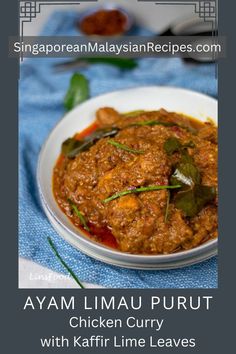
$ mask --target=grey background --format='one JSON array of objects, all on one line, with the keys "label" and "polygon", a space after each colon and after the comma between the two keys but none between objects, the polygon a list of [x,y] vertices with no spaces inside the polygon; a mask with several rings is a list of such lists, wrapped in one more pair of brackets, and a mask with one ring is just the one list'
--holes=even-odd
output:
[{"label": "grey background", "polygon": [[[183,349],[179,350],[158,350],[165,353],[192,353],[210,354],[225,353],[230,354],[235,352],[235,325],[234,321],[235,305],[235,238],[235,174],[234,153],[235,131],[236,125],[234,117],[235,101],[235,91],[233,78],[235,59],[234,33],[235,13],[235,3],[219,0],[219,20],[220,35],[228,35],[228,45],[227,58],[219,62],[219,117],[220,151],[219,157],[220,167],[220,205],[219,209],[220,221],[219,272],[219,289],[199,290],[122,290],[105,289],[75,290],[71,289],[57,290],[19,290],[17,279],[17,133],[18,63],[16,59],[8,59],[8,36],[17,34],[17,1],[4,2],[4,11],[1,11],[2,19],[1,23],[2,37],[1,43],[3,47],[1,59],[2,110],[1,123],[1,149],[2,155],[1,176],[1,235],[2,239],[1,268],[2,279],[1,284],[1,315],[2,333],[1,349],[3,353],[13,353],[18,352],[31,353],[72,352],[67,349],[41,350],[39,346],[39,337],[45,335],[67,335],[68,330],[66,319],[69,314],[62,311],[23,312],[22,307],[27,296],[75,295],[79,298],[85,294],[89,296],[100,295],[115,295],[142,294],[144,300],[151,295],[214,295],[214,304],[210,312],[169,312],[166,318],[168,325],[162,332],[163,336],[187,337],[192,335],[200,339],[198,350]],[[127,353],[139,353],[145,349],[123,349],[112,352]],[[94,353],[105,352],[101,350],[80,350],[81,353]],[[145,353],[153,353],[157,350],[145,350]],[[148,317],[148,310],[144,309],[144,315]],[[117,313],[112,313],[108,316],[117,316]],[[86,331],[87,337],[90,332]]]}]

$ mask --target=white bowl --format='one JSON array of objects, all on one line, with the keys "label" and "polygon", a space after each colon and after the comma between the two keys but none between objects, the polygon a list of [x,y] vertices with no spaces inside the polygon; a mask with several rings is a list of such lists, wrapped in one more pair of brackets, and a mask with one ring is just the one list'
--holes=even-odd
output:
[{"label": "white bowl", "polygon": [[38,162],[37,179],[40,196],[44,210],[50,222],[57,232],[67,241],[75,247],[88,255],[92,257],[108,263],[124,267],[139,269],[168,269],[181,267],[197,263],[207,259],[217,254],[217,239],[211,240],[193,249],[172,254],[166,255],[135,255],[117,251],[91,240],[81,231],[76,228],[58,206],[52,191],[52,174],[55,163],[60,153],[61,145],[64,140],[78,132],[84,129],[94,121],[95,113],[98,108],[106,106],[111,106],[121,112],[137,110],[156,110],[163,108],[169,111],[173,111],[181,113],[197,118],[198,120],[205,121],[210,117],[217,125],[217,101],[214,99],[205,95],[188,90],[171,87],[161,87],[145,87],[123,90],[110,93],[93,98],[80,105],[65,115],[61,121],[57,124],[48,137],[41,150]]}]

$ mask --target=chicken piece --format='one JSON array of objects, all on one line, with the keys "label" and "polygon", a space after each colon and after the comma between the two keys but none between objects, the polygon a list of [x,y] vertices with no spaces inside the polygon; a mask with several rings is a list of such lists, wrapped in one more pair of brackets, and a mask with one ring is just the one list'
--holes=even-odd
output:
[{"label": "chicken piece", "polygon": [[217,218],[216,207],[210,205],[201,210],[201,212],[196,216],[195,216],[191,222],[191,226],[194,232],[194,235],[191,241],[190,239],[189,242],[184,243],[183,247],[187,249],[189,249],[195,247],[208,239],[217,237],[217,229],[218,223]]},{"label": "chicken piece", "polygon": [[169,229],[168,236],[169,237],[164,240],[163,249],[163,253],[171,253],[178,249],[180,247],[186,242],[192,239],[193,233],[192,229],[191,228],[187,223],[183,216],[183,214],[180,210],[176,209],[174,209],[170,216],[169,221]]},{"label": "chicken piece", "polygon": [[194,157],[195,161],[201,173],[202,179],[202,184],[204,185],[213,186],[217,187],[217,161],[218,149],[217,145],[210,142],[208,141],[202,140],[198,142],[198,143]]},{"label": "chicken piece", "polygon": [[119,120],[121,116],[120,115],[115,109],[108,107],[104,107],[99,109],[98,109],[96,113],[96,120],[99,127],[104,127],[108,126],[113,125]]},{"label": "chicken piece", "polygon": [[205,126],[201,129],[200,130],[198,136],[202,139],[207,140],[215,144],[217,144],[218,137],[217,136],[217,127],[210,123],[205,123]]},{"label": "chicken piece", "polygon": [[168,177],[171,171],[171,167],[168,161],[165,153],[160,150],[155,149],[155,155],[151,150],[145,154],[135,157],[133,161],[126,163],[119,164],[113,169],[104,174],[99,180],[96,190],[104,199],[119,191],[132,187],[146,186],[151,185],[168,185]]},{"label": "chicken piece", "polygon": [[131,222],[135,219],[137,213],[141,206],[138,197],[134,195],[126,195],[114,201],[108,206],[107,207],[107,217],[110,226],[111,224],[113,228],[117,227],[119,228],[130,223]]}]

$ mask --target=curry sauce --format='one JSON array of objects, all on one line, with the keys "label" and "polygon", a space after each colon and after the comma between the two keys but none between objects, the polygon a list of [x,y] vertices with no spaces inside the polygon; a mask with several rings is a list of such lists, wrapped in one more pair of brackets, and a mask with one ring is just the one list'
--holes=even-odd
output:
[{"label": "curry sauce", "polygon": [[95,241],[120,251],[136,254],[166,254],[192,248],[217,236],[217,128],[211,121],[204,123],[178,113],[162,110],[149,112],[139,111],[123,115],[109,106],[98,110],[93,124],[65,142],[53,172],[53,193],[59,206],[75,225]]}]

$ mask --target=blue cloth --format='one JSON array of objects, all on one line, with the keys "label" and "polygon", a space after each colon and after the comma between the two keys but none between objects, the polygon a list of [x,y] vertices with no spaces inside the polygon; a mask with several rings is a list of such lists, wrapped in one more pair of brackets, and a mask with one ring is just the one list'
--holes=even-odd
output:
[{"label": "blue cloth", "polygon": [[[41,59],[26,59],[20,68],[19,97],[19,113],[20,117],[19,132],[19,250],[20,256],[30,259],[53,270],[67,273],[55,257],[47,242],[47,235],[52,238],[59,252],[82,281],[100,284],[107,287],[134,288],[213,288],[217,287],[217,259],[213,258],[200,264],[182,269],[163,271],[145,271],[124,269],[99,262],[79,252],[58,236],[48,221],[41,207],[36,182],[36,165],[40,149],[50,131],[64,113],[63,100],[72,72],[55,73],[52,65],[60,59],[39,58]],[[144,58],[138,60],[138,67],[132,71],[121,71],[117,68],[106,65],[93,65],[82,70],[83,74],[90,80],[91,97],[124,88],[152,85],[168,85],[188,88],[214,96],[217,96],[217,83],[215,77],[215,64],[205,64],[201,65],[185,64],[182,60],[174,58]],[[55,12],[44,29],[42,35],[71,35],[76,34],[74,27],[75,13]],[[136,34],[145,33],[140,29],[136,29]]]}]

